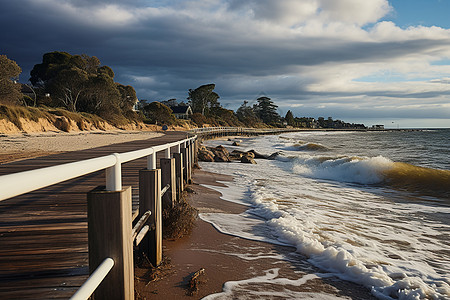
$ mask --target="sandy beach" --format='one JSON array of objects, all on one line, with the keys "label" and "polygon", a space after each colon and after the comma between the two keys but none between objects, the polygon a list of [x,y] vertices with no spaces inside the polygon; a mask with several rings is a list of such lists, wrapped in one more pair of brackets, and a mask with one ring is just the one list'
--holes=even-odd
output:
[{"label": "sandy beach", "polygon": [[115,143],[119,143],[137,140],[142,140],[162,135],[164,133],[147,131],[126,131],[119,130],[115,131],[94,131],[66,133],[62,132],[29,133],[13,134],[8,135],[4,134],[0,135],[0,163],[10,162],[15,160],[31,158],[63,152],[81,150],[103,146]]}]

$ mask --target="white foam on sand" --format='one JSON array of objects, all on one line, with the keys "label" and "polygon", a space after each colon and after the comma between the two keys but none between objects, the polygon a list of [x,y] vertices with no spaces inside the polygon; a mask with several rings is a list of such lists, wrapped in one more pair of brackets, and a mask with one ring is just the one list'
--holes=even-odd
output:
[{"label": "white foam on sand", "polygon": [[[320,300],[343,299],[351,299],[347,297],[335,296],[330,294],[307,292],[301,292],[293,291],[288,289],[289,286],[299,287],[307,283],[308,281],[319,278],[316,274],[307,274],[295,280],[279,277],[279,268],[276,268],[265,271],[265,275],[239,281],[231,281],[224,283],[223,292],[210,295],[202,299],[207,300],[234,299],[272,299],[276,298],[289,299],[307,299]],[[264,285],[264,289],[259,288]]]}]

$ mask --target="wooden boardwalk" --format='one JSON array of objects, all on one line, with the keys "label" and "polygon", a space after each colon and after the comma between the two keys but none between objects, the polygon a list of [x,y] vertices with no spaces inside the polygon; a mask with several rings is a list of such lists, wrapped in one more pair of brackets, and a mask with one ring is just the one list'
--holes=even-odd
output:
[{"label": "wooden boardwalk", "polygon": [[[99,171],[94,173],[0,202],[0,299],[69,299],[88,277],[88,250],[86,193],[100,185],[105,185],[105,171]],[[186,138],[186,133],[178,132],[170,132],[163,136],[141,141],[136,141],[112,145],[80,151],[70,152],[14,162],[0,165],[0,175],[8,174],[103,156],[116,152],[121,153],[146,148],[179,140]],[[123,186],[133,186],[133,211],[138,206],[138,171],[146,167],[146,159],[142,158],[122,165],[122,174]]]}]

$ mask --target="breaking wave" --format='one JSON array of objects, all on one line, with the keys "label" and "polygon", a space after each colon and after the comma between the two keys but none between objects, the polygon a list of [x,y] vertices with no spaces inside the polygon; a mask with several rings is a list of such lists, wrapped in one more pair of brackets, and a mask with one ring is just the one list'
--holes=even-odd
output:
[{"label": "breaking wave", "polygon": [[287,149],[287,150],[302,151],[327,151],[330,150],[326,147],[320,144],[314,143],[304,143],[300,142],[296,144],[295,144]]},{"label": "breaking wave", "polygon": [[382,156],[373,157],[369,158],[365,157],[324,157],[308,156],[294,158],[293,172],[299,174],[314,178],[362,184],[387,184],[397,189],[413,192],[423,193],[429,195],[443,197],[450,197],[450,171],[416,166],[406,163],[394,162],[389,159]]}]

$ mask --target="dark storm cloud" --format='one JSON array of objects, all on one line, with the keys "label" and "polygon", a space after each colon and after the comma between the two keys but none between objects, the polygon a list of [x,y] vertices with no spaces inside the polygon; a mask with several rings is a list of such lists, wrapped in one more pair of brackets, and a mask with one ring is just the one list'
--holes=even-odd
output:
[{"label": "dark storm cloud", "polygon": [[[365,38],[351,38],[352,30],[337,36],[319,33],[302,35],[268,22],[283,18],[283,14],[265,16],[270,20],[257,24],[253,17],[246,18],[241,8],[259,4],[253,11],[260,14],[269,13],[259,2],[247,1],[244,6],[235,1],[222,2],[215,0],[206,2],[194,1],[122,1],[104,0],[98,1],[76,0],[68,1],[38,0],[7,1],[1,0],[0,25],[7,30],[0,32],[1,53],[16,61],[24,70],[21,81],[26,81],[34,64],[41,63],[43,53],[54,51],[66,51],[73,54],[86,54],[98,57],[102,63],[111,66],[116,74],[116,81],[134,86],[140,98],[162,99],[175,97],[185,100],[188,88],[194,88],[202,84],[214,82],[225,103],[240,102],[244,99],[252,99],[262,91],[281,101],[291,99],[302,101],[314,98],[349,96],[386,97],[401,99],[413,97],[420,98],[430,98],[448,94],[448,90],[398,91],[380,85],[373,90],[319,91],[312,89],[311,85],[325,83],[330,75],[326,71],[330,66],[368,64],[385,64],[415,55],[433,54],[450,45],[448,38],[437,38],[432,35],[423,34],[411,39],[379,39],[368,37],[369,33],[364,32]],[[320,75],[314,74],[323,67],[324,71]]]}]

